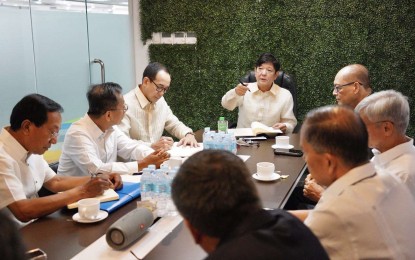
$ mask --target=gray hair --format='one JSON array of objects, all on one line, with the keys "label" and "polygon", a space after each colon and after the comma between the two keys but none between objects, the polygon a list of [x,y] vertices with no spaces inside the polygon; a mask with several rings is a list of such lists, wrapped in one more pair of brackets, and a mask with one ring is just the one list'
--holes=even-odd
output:
[{"label": "gray hair", "polygon": [[401,134],[405,135],[405,133],[409,124],[410,112],[408,98],[401,93],[397,91],[393,90],[385,90],[373,94],[365,98],[356,106],[355,111],[359,113],[363,113],[371,122],[389,121],[393,123],[395,127]]}]

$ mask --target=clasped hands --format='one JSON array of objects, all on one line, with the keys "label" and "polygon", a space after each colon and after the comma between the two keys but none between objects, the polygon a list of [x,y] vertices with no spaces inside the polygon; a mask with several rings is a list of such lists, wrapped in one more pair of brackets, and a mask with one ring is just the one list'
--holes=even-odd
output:
[{"label": "clasped hands", "polygon": [[321,197],[323,192],[325,189],[316,182],[315,179],[312,178],[311,174],[308,174],[305,180],[304,188],[303,191],[303,195],[309,199],[315,202],[318,202]]}]

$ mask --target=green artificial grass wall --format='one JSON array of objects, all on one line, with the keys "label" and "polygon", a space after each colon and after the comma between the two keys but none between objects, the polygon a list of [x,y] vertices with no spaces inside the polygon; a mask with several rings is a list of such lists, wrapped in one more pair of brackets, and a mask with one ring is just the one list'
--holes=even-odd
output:
[{"label": "green artificial grass wall", "polygon": [[[232,112],[223,109],[220,103],[223,95],[237,84],[239,78],[252,69],[259,54],[263,52],[272,52],[278,57],[284,70],[295,79],[298,89],[298,99],[299,121],[301,122],[308,111],[316,107],[333,103],[332,89],[334,77],[338,70],[350,63],[362,63],[370,70],[374,91],[394,88],[410,98],[411,111],[415,111],[413,98],[415,89],[415,1],[395,0],[347,0],[341,1],[253,0],[140,0],[140,7],[142,38],[143,42],[151,38],[151,32],[169,32],[188,31],[195,32],[197,36],[197,45],[150,45],[149,49],[150,61],[160,61],[169,68],[172,76],[171,88],[165,97],[175,114],[186,124],[196,130],[208,126],[215,128],[219,116],[224,116],[230,121],[236,121],[237,109]],[[414,127],[410,125],[408,134],[414,136]],[[414,121],[414,112],[411,112],[411,125]]]}]

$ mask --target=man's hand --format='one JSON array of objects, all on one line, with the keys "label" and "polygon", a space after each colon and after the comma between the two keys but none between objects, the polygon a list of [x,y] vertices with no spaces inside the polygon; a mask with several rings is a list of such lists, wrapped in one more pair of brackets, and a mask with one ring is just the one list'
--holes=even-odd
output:
[{"label": "man's hand", "polygon": [[194,147],[199,147],[199,145],[195,138],[196,137],[192,134],[188,133],[185,137],[180,140],[177,146],[182,146],[180,145]]},{"label": "man's hand", "polygon": [[95,197],[104,193],[104,191],[110,188],[112,184],[110,181],[103,176],[92,178],[90,180],[81,187],[81,192],[84,193],[84,197],[87,198],[91,197]]},{"label": "man's hand", "polygon": [[148,165],[152,164],[156,165],[157,168],[159,168],[161,164],[165,161],[169,159],[170,156],[171,155],[164,150],[162,148],[161,150],[155,151],[146,157],[140,162],[138,162],[138,169],[141,170],[148,166]]},{"label": "man's hand", "polygon": [[317,202],[320,200],[321,196],[324,191],[324,188],[318,184],[317,183],[314,179],[312,179],[310,173],[306,178],[304,187],[303,192],[304,196],[315,202]]},{"label": "man's hand", "polygon": [[247,91],[249,91],[249,88],[248,87],[241,84],[238,84],[235,88],[235,90],[236,94],[240,96],[244,96]]},{"label": "man's hand", "polygon": [[160,139],[151,145],[151,148],[155,150],[161,150],[159,149],[170,150],[174,143],[174,140],[170,137],[162,136]]},{"label": "man's hand", "polygon": [[276,129],[280,129],[283,133],[285,133],[287,129],[287,126],[283,123],[277,123],[273,125],[272,128]]},{"label": "man's hand", "polygon": [[117,173],[111,173],[109,174],[99,174],[98,177],[102,178],[110,182],[110,188],[117,190],[121,189],[123,185],[121,175]]}]

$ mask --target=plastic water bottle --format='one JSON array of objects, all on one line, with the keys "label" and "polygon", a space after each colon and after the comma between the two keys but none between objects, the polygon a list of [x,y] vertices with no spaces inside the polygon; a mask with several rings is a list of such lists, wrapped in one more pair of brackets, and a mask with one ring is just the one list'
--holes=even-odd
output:
[{"label": "plastic water bottle", "polygon": [[167,183],[168,185],[167,177],[162,170],[159,169],[155,171],[154,196],[156,201],[157,209],[157,215],[158,217],[162,217],[166,215],[166,206],[167,188]]},{"label": "plastic water bottle", "polygon": [[225,150],[231,152],[232,152],[232,140],[231,135],[232,134],[229,133],[225,134],[225,135],[222,140],[223,144],[224,151]]},{"label": "plastic water bottle", "polygon": [[218,133],[227,133],[228,131],[228,121],[226,121],[224,117],[219,117],[218,126]]},{"label": "plastic water bottle", "polygon": [[214,137],[216,133],[213,131],[209,131],[211,132],[207,133],[206,147],[204,145],[204,149],[215,149],[214,144]]},{"label": "plastic water bottle", "polygon": [[163,173],[167,174],[169,170],[169,166],[166,164],[162,164],[160,167],[160,168],[163,172]]},{"label": "plastic water bottle", "polygon": [[209,149],[208,146],[208,136],[210,131],[210,127],[206,127],[204,128],[203,139],[203,148],[205,149]]},{"label": "plastic water bottle", "polygon": [[230,135],[231,143],[231,152],[236,155],[237,153],[237,141],[235,136],[232,132],[231,134],[228,135]]},{"label": "plastic water bottle", "polygon": [[175,216],[178,215],[177,209],[176,206],[175,206],[171,196],[171,185],[173,180],[177,173],[177,169],[174,169],[170,170],[167,176],[168,182],[167,193],[168,197],[167,195],[166,211],[167,215],[171,216]]},{"label": "plastic water bottle", "polygon": [[152,174],[156,169],[156,165],[152,164],[150,164],[150,166],[149,164],[147,168],[149,168]]},{"label": "plastic water bottle", "polygon": [[141,200],[151,200],[152,187],[151,180],[151,170],[148,168],[144,168],[143,171],[143,173],[141,177],[140,186]]}]

